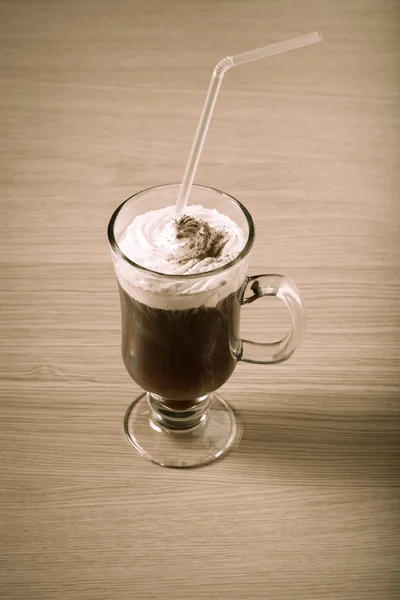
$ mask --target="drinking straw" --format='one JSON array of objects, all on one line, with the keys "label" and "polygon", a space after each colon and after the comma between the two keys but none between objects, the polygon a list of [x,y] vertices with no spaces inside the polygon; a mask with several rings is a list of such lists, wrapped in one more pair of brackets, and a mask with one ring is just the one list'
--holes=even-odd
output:
[{"label": "drinking straw", "polygon": [[186,206],[208,129],[223,77],[225,73],[229,68],[263,58],[313,44],[322,41],[322,36],[320,32],[314,32],[312,33],[245,52],[232,56],[227,56],[217,63],[213,71],[206,98],[202,110],[200,118],[184,174],[175,208],[176,213],[181,213]]}]

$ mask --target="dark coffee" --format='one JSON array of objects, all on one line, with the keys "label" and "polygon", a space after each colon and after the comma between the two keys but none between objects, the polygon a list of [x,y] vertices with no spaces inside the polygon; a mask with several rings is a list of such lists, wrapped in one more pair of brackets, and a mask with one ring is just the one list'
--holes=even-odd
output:
[{"label": "dark coffee", "polygon": [[194,399],[216,390],[228,380],[236,365],[239,346],[239,325],[240,307],[239,292],[232,293],[223,299],[214,307],[202,307],[183,310],[171,310],[155,309],[135,300],[119,285],[122,315],[122,353],[125,366],[132,378],[145,390],[175,401],[191,403]]}]

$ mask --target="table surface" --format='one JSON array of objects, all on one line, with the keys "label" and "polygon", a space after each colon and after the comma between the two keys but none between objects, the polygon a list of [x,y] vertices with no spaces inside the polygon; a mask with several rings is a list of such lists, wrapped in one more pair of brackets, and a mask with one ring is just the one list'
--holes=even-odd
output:
[{"label": "table surface", "polygon": [[[397,0],[288,0],[99,1],[1,0],[0,5],[0,125],[2,234],[0,239],[1,533],[0,597],[7,600],[171,599],[378,600],[398,599],[400,592],[399,561],[400,265],[400,121],[399,112],[400,6]],[[123,411],[139,391],[124,369],[120,355],[120,317],[118,295],[106,238],[107,221],[119,203],[137,190],[164,182],[180,182],[214,63],[224,56],[316,30],[323,31],[324,43],[229,71],[224,80],[195,181],[231,192],[251,210],[258,230],[250,272],[282,272],[298,281],[308,307],[309,325],[305,341],[289,362],[274,366],[240,364],[223,390],[244,428],[241,443],[227,457],[206,467],[189,471],[163,469],[141,459],[125,441],[122,426]],[[288,325],[285,310],[268,298],[242,310],[242,333],[276,340]]]}]

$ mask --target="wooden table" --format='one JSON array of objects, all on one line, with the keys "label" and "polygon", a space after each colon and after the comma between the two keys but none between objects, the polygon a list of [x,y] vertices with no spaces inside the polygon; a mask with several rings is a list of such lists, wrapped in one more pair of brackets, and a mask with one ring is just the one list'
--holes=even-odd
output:
[{"label": "wooden table", "polygon": [[[1,538],[0,595],[3,600],[98,600],[107,599],[242,600],[386,600],[399,598],[400,237],[399,116],[400,7],[397,0],[287,0],[210,0],[0,1],[1,170],[1,366]],[[140,459],[123,437],[122,420],[126,407],[139,390],[126,374],[120,356],[120,317],[117,290],[106,238],[107,221],[118,204],[137,190],[181,179],[212,68],[221,57],[316,30],[324,32],[324,43],[229,71],[225,76],[196,180],[228,191],[249,206],[257,225],[257,240],[252,259],[252,272],[282,272],[298,281],[309,308],[307,340],[289,362],[271,367],[240,364],[223,391],[244,427],[241,445],[224,459],[198,470],[167,470]],[[274,339],[288,326],[285,309],[265,299],[243,310],[243,334]]]}]

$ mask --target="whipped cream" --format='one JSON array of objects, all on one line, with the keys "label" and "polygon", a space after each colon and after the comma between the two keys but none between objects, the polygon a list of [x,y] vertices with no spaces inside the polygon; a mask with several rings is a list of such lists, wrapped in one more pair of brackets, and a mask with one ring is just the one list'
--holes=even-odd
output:
[{"label": "whipped cream", "polygon": [[123,235],[119,243],[120,248],[126,256],[139,265],[160,273],[167,274],[185,275],[213,270],[230,262],[239,254],[245,245],[246,239],[243,231],[232,219],[214,209],[207,209],[200,205],[191,205],[186,208],[184,215],[176,215],[174,205],[159,210],[155,210],[136,216]]},{"label": "whipped cream", "polygon": [[[245,279],[246,261],[241,261],[218,274],[200,277],[202,273],[214,270],[233,261],[243,249],[247,241],[244,232],[232,219],[214,209],[207,209],[200,205],[189,205],[183,215],[176,215],[174,206],[169,206],[159,210],[154,210],[137,216],[121,235],[118,244],[123,253],[135,263],[158,273],[177,276],[175,278],[164,278],[160,275],[143,272],[114,256],[114,263],[117,276],[122,287],[135,299],[154,308],[176,310],[215,305],[226,296],[240,288]],[[189,274],[199,274],[199,278],[184,279]]]}]

